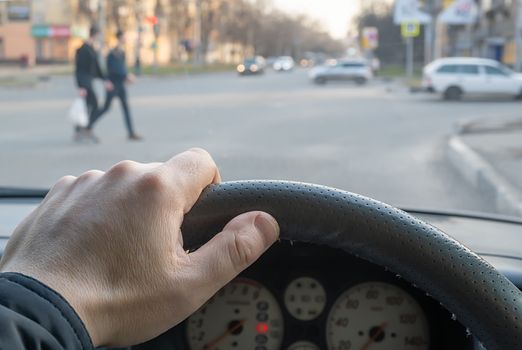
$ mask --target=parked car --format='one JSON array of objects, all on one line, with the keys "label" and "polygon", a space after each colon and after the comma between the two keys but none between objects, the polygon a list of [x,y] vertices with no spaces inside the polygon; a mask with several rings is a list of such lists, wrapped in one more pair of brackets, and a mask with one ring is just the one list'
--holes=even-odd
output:
[{"label": "parked car", "polygon": [[255,56],[257,57],[247,58],[242,63],[237,66],[237,70],[240,75],[247,75],[260,74],[264,73],[264,71],[266,67],[266,62],[264,58],[260,56]]},{"label": "parked car", "polygon": [[444,99],[451,100],[457,100],[461,98],[465,95],[508,95],[520,97],[522,93],[522,75],[514,72],[507,67],[496,61],[490,59],[476,58],[443,58],[434,61],[426,66],[423,71],[422,89],[426,91],[441,94]]},{"label": "parked car", "polygon": [[372,70],[367,61],[359,59],[347,59],[345,60],[330,60],[324,65],[315,67],[309,71],[309,77],[315,84],[324,84],[330,81],[344,81],[342,80],[355,81],[359,86],[364,84],[373,77]]},{"label": "parked car", "polygon": [[278,72],[287,72],[292,70],[295,66],[295,62],[293,58],[289,56],[280,56],[273,64],[273,69]]}]

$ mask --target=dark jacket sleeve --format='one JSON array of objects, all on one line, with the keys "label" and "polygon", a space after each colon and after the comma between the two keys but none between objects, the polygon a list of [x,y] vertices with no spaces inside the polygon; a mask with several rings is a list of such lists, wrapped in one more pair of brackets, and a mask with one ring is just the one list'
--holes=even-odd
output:
[{"label": "dark jacket sleeve", "polygon": [[4,350],[33,349],[65,350],[74,349],[94,349],[90,338],[81,320],[69,304],[57,293],[35,279],[16,273],[0,273],[0,349]]}]

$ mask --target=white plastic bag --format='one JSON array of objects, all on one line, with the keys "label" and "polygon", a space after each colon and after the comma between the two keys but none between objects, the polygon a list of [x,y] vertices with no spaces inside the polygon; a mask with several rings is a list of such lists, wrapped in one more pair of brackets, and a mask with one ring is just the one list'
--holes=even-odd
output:
[{"label": "white plastic bag", "polygon": [[82,127],[86,127],[89,121],[88,116],[85,99],[81,97],[77,97],[73,102],[69,110],[68,114],[68,118],[73,125]]}]

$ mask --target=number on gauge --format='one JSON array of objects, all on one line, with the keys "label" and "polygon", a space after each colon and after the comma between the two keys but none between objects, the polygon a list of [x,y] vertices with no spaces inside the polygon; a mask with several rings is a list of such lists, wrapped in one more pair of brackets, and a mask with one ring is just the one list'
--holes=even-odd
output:
[{"label": "number on gauge", "polygon": [[313,278],[307,277],[300,277],[290,282],[285,291],[285,306],[290,314],[297,319],[305,321],[312,320],[319,316],[324,309],[326,302],[326,295],[325,290],[319,281]]},{"label": "number on gauge", "polygon": [[282,314],[278,303],[272,294],[262,285],[254,281],[246,279],[236,279],[227,285],[217,293],[210,300],[187,320],[187,340],[192,350],[219,350],[236,349],[276,350],[280,349],[283,336],[283,323]]},{"label": "number on gauge", "polygon": [[306,341],[300,341],[295,343],[294,343],[287,348],[287,350],[320,350],[320,348],[316,345],[310,342]]},{"label": "number on gauge", "polygon": [[424,313],[420,306],[414,298],[399,287],[387,283],[375,282],[369,282],[354,286],[340,295],[333,305],[327,320],[327,342],[329,350],[366,350],[377,349],[381,350],[408,349],[424,350],[429,348],[429,333],[428,324]]}]

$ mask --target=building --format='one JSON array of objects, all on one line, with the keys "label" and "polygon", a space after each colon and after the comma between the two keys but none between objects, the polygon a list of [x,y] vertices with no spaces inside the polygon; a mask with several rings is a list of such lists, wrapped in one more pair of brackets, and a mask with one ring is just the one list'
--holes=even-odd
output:
[{"label": "building", "polygon": [[30,7],[30,0],[18,1],[0,2],[0,62],[8,63],[27,64],[32,64],[35,60],[35,50],[34,41],[31,36]]},{"label": "building", "polygon": [[35,59],[36,63],[58,63],[70,61],[74,54],[76,48],[80,46],[83,40],[87,36],[88,30],[88,21],[77,14],[77,2],[69,0],[32,0],[31,9],[31,35],[34,41]]},{"label": "building", "polygon": [[89,27],[96,23],[102,30],[103,37],[102,44],[104,52],[115,44],[115,34],[118,29],[124,30],[127,35],[126,51],[129,63],[133,64],[138,61],[143,65],[157,65],[194,60],[198,59],[198,54],[202,56],[200,61],[231,63],[241,60],[246,51],[242,44],[223,41],[221,20],[225,17],[219,15],[224,8],[222,0],[19,0],[0,1],[0,62],[26,62],[30,64],[72,62],[76,51],[88,35]]},{"label": "building", "polygon": [[474,33],[474,37],[475,55],[495,59],[509,65],[515,64],[515,35],[517,24],[518,6],[518,0],[481,0],[481,15]]}]

